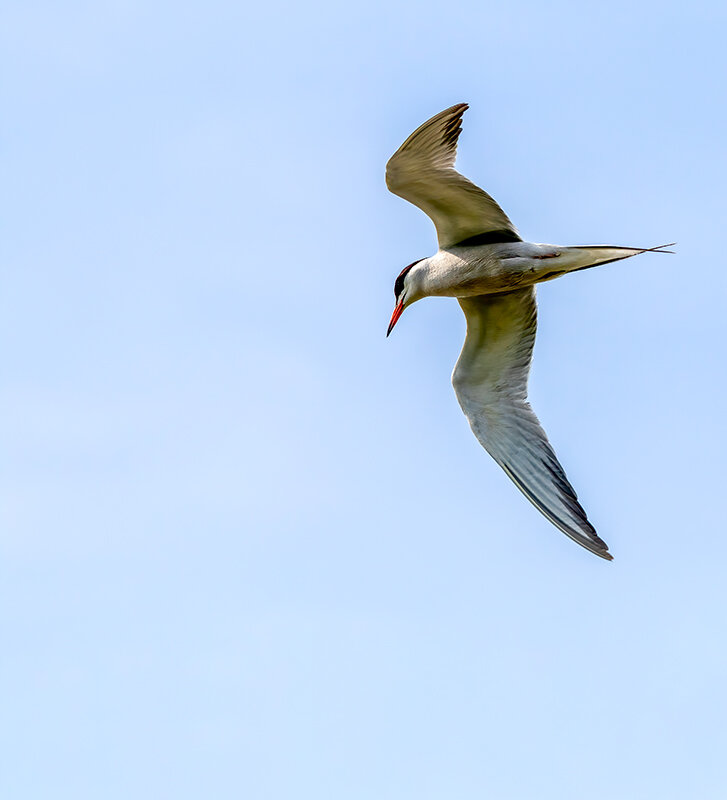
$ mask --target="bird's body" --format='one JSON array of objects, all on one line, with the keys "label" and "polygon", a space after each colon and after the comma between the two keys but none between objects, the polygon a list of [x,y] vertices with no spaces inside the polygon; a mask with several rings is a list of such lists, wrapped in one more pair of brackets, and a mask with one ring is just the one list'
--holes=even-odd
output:
[{"label": "bird's body", "polygon": [[395,285],[396,305],[389,327],[388,336],[406,306],[427,296],[457,297],[467,320],[467,336],[452,377],[456,395],[477,439],[524,494],[556,527],[598,556],[611,560],[607,545],[597,536],[526,398],[527,382],[536,330],[535,284],[573,272],[651,251],[664,252],[663,248],[628,248],[612,246],[563,247],[525,242],[494,199],[453,169],[464,104],[459,104],[433,117],[410,136],[387,164],[387,184],[390,190],[418,206],[432,218],[437,230],[440,248],[434,256],[416,261],[400,273]]},{"label": "bird's body", "polygon": [[577,271],[641,253],[644,249],[613,247],[564,247],[520,241],[495,244],[452,246],[440,250],[433,256],[417,262],[409,272],[410,280],[423,297],[430,296],[469,297],[508,291],[550,280],[572,271]]}]

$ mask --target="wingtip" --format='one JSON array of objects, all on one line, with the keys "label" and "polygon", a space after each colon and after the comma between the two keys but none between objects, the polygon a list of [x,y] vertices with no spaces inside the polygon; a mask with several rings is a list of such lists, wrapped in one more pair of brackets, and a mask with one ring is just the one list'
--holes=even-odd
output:
[{"label": "wingtip", "polygon": [[613,561],[613,555],[609,552],[607,544],[596,535],[587,540],[583,537],[576,537],[569,534],[578,544],[580,544],[591,553],[607,561]]},{"label": "wingtip", "polygon": [[464,113],[470,108],[469,104],[464,102],[460,102],[453,105],[441,112],[442,115],[449,115],[453,117],[461,118]]},{"label": "wingtip", "polygon": [[575,539],[576,542],[581,545],[591,553],[609,562],[614,560],[613,555],[609,552],[606,544],[604,542],[600,548],[597,543],[592,541],[587,543],[579,539]]},{"label": "wingtip", "polygon": [[612,561],[613,557],[609,550],[607,543],[599,537],[594,528],[593,529],[589,545],[586,545],[589,550],[601,558],[608,561]]}]

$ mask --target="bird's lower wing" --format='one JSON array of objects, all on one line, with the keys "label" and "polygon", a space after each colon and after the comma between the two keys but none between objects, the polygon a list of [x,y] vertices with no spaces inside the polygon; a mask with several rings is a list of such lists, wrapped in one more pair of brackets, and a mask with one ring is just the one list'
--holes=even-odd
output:
[{"label": "bird's lower wing", "polygon": [[536,331],[537,317],[534,287],[528,287],[511,292],[459,299],[467,321],[467,333],[463,349],[453,374],[453,383],[458,400],[477,439],[530,501],[560,530],[581,545],[602,558],[611,559],[606,543],[597,535],[564,472],[538,420],[527,401],[527,381]]}]

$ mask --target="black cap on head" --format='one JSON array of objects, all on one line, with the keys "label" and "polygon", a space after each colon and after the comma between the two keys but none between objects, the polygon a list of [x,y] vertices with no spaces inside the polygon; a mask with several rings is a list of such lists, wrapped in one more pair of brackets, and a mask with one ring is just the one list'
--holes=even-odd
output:
[{"label": "black cap on head", "polygon": [[404,286],[404,282],[406,274],[412,269],[412,267],[419,263],[425,259],[420,259],[405,267],[398,276],[395,281],[394,290],[395,298],[398,298],[402,291]]}]

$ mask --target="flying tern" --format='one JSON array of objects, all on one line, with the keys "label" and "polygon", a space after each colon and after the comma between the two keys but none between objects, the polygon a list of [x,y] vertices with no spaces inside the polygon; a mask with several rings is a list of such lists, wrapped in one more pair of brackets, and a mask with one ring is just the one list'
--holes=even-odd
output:
[{"label": "flying tern", "polygon": [[477,439],[534,506],[562,532],[599,557],[612,560],[608,547],[592,526],[527,399],[527,383],[536,331],[535,284],[572,272],[627,258],[646,252],[667,252],[671,244],[652,248],[605,246],[564,247],[523,241],[514,225],[493,198],[454,169],[457,143],[467,104],[461,103],[438,113],[414,131],[386,164],[386,182],[390,191],[417,206],[431,218],[436,228],[439,250],[434,256],[413,262],[397,276],[394,288],[396,303],[387,332],[388,337],[406,307],[427,296],[456,297],[465,315],[467,330],[464,344],[452,376],[455,393]]}]

